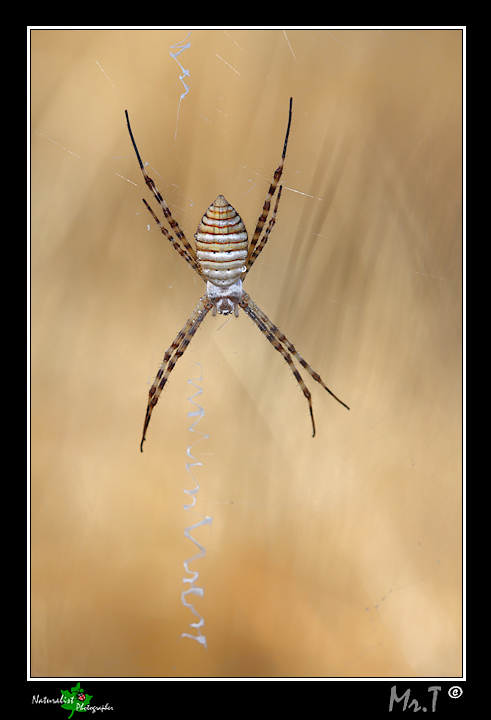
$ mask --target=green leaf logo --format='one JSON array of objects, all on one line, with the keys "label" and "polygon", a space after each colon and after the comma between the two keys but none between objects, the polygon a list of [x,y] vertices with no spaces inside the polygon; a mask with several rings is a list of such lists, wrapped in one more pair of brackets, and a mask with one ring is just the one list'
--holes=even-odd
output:
[{"label": "green leaf logo", "polygon": [[72,718],[74,712],[85,712],[93,696],[86,694],[78,681],[76,686],[72,687],[70,691],[66,690],[61,690],[63,702],[61,706],[63,709],[71,711],[69,719]]}]

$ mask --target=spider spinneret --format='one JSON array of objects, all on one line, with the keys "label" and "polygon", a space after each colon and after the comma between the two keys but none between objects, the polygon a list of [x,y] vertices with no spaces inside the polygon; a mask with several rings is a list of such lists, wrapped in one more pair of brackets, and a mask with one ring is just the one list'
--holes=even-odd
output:
[{"label": "spider spinneret", "polygon": [[152,179],[146,172],[133,136],[127,111],[125,113],[130,138],[146,183],[161,207],[175,237],[162,224],[144,198],[143,201],[162,233],[170,242],[174,248],[206,283],[206,292],[200,299],[196,308],[164,355],[163,361],[150,390],[140,448],[142,452],[152,412],[173,368],[188,346],[210,309],[212,314],[239,315],[239,306],[246,313],[286,361],[308,402],[314,438],[315,426],[311,394],[294,364],[293,358],[334,398],[345,407],[349,409],[324,383],[320,377],[299,354],[293,345],[257,306],[243,289],[242,282],[266,244],[275,222],[282,191],[280,184],[273,212],[264,234],[263,229],[269,214],[273,197],[282,174],[292,119],[292,98],[290,98],[289,117],[281,161],[275,172],[250,244],[245,225],[237,212],[222,194],[211,204],[202,219],[195,234],[196,250],[189,243]]}]

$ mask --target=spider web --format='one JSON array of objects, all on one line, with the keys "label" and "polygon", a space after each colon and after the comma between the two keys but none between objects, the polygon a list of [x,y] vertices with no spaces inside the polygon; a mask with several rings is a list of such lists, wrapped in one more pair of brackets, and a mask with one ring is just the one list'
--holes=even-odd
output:
[{"label": "spider web", "polygon": [[[462,672],[461,503],[462,421],[462,32],[457,29],[191,30],[34,30],[31,35],[32,157],[32,673],[37,676],[172,676],[457,677]],[[239,318],[207,318],[173,372],[153,416],[143,457],[138,448],[149,386],[166,349],[195,306],[205,286],[158,231],[140,199],[148,196],[123,123],[127,108],[144,163],[190,241],[207,206],[221,193],[239,212],[251,235],[281,153],[290,95],[293,99],[293,118],[277,222],[268,243],[248,277],[246,291],[351,410],[348,414],[304,373],[313,400],[318,435],[312,441],[307,403],[283,359],[242,312]],[[210,437],[191,450],[199,469],[198,520],[213,515],[213,530],[192,529],[181,500],[188,434],[188,380],[196,376],[196,361],[203,369],[200,430]],[[190,556],[185,526],[208,553],[196,561],[205,593],[192,604],[206,623],[207,651],[178,637],[190,617],[179,601],[183,559]],[[74,618],[86,642],[76,650],[65,643]]]},{"label": "spider web", "polygon": [[[204,619],[188,600],[188,595],[203,597],[204,591],[202,587],[195,585],[199,577],[199,571],[190,570],[189,565],[195,561],[206,556],[206,551],[203,545],[197,541],[191,533],[201,526],[213,523],[211,517],[203,517],[202,519],[185,529],[184,533],[186,538],[192,541],[198,549],[198,553],[184,561],[185,572],[190,576],[183,579],[183,583],[189,583],[190,587],[182,592],[181,597],[183,605],[189,609],[199,619],[195,622],[191,623],[190,627],[195,629],[197,633],[182,633],[181,636],[196,640],[206,648],[206,637],[203,633]],[[203,440],[208,439],[209,436],[196,429],[196,425],[204,416],[204,409],[195,401],[196,397],[202,394],[201,385],[203,378],[201,373],[199,378],[187,381],[197,390],[194,394],[188,398],[190,403],[197,409],[188,412],[188,417],[194,419],[189,429],[193,433],[197,433],[202,436],[187,447],[187,456],[191,462],[186,462],[186,468],[195,484],[194,488],[184,490],[191,500],[190,504],[185,504],[184,509],[190,511],[194,508],[199,487],[194,472],[196,467],[201,467],[202,463],[192,454],[192,448]]]}]

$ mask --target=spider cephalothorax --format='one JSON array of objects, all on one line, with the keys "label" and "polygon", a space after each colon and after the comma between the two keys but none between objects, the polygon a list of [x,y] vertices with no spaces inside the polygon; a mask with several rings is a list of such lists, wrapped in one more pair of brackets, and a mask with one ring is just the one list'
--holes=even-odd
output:
[{"label": "spider cephalothorax", "polygon": [[173,368],[188,346],[198,328],[211,309],[213,314],[239,314],[239,306],[247,314],[289,365],[308,402],[314,437],[315,427],[311,394],[294,364],[293,358],[326,390],[340,403],[349,409],[324,383],[320,377],[298,353],[293,345],[257,306],[243,289],[242,283],[267,241],[275,222],[282,190],[280,185],[272,216],[263,235],[262,232],[270,210],[271,202],[282,174],[292,117],[292,99],[290,98],[289,116],[282,157],[271,184],[252,238],[249,244],[245,225],[237,212],[221,194],[211,204],[202,219],[195,236],[196,251],[191,245],[175,220],[154,182],[146,172],[133,136],[127,111],[126,117],[129,134],[145,181],[161,207],[175,237],[162,224],[145,200],[145,204],[161,231],[179,253],[207,284],[206,292],[200,299],[196,308],[167,351],[150,390],[141,443],[140,447],[142,451],[151,414]]}]

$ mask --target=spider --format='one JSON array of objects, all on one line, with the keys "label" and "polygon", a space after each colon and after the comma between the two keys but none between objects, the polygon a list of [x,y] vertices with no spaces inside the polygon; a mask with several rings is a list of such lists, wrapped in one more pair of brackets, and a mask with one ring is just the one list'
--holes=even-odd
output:
[{"label": "spider", "polygon": [[271,203],[282,174],[292,119],[292,98],[290,98],[288,124],[280,164],[276,169],[250,244],[244,223],[237,212],[228,202],[223,195],[219,195],[206,211],[195,234],[196,250],[191,246],[152,179],[146,172],[131,129],[128,112],[125,111],[127,125],[132,144],[146,184],[159,204],[175,236],[161,223],[145,199],[142,200],[162,233],[206,284],[206,292],[200,299],[196,308],[165,353],[161,366],[150,389],[140,448],[142,452],[151,415],[171,372],[193,338],[197,330],[211,309],[213,317],[217,314],[227,315],[234,313],[238,318],[240,307],[257,326],[288,364],[308,403],[314,437],[316,433],[311,394],[294,364],[293,358],[334,398],[349,410],[348,406],[337,397],[324,383],[321,378],[299,354],[293,345],[242,288],[243,281],[266,244],[275,222],[282,191],[280,184],[271,218],[263,234],[263,230],[270,211]]}]

